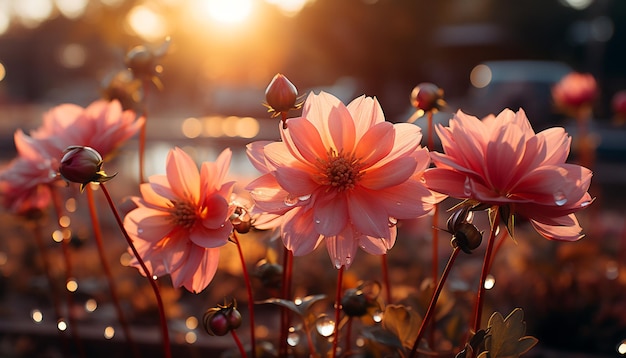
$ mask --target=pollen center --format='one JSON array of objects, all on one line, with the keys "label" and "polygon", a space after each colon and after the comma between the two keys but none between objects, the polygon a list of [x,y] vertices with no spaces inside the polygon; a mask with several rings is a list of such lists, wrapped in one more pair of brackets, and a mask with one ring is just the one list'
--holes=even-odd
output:
[{"label": "pollen center", "polygon": [[340,191],[353,189],[358,180],[362,177],[361,166],[359,160],[352,155],[347,155],[342,152],[337,153],[331,149],[328,154],[327,159],[318,159],[318,167],[320,171],[318,179],[318,182],[323,185],[327,185]]},{"label": "pollen center", "polygon": [[173,221],[174,225],[188,229],[192,227],[197,217],[196,212],[194,208],[189,202],[185,201],[172,201],[173,206],[171,210],[171,220]]}]

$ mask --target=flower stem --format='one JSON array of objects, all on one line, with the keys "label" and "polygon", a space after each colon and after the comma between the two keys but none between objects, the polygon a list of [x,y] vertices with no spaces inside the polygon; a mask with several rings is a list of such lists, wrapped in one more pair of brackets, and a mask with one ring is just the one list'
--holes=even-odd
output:
[{"label": "flower stem", "polygon": [[455,247],[452,252],[440,279],[437,285],[432,297],[426,313],[421,323],[416,339],[414,343],[409,357],[415,358],[418,350],[419,343],[431,318],[434,314],[437,301],[453,264],[460,251],[460,247]]},{"label": "flower stem", "polygon": [[254,358],[256,357],[255,325],[254,316],[254,302],[250,279],[246,265],[242,250],[236,231],[233,231],[232,238],[237,247],[242,267],[242,270],[247,291],[248,297],[248,306],[249,314],[251,349],[251,356]]},{"label": "flower stem", "polygon": [[[76,320],[73,308],[74,303],[73,300],[73,293],[68,291],[66,295],[66,301],[68,308],[68,319],[72,336],[77,349],[81,357],[85,357],[83,346],[79,334]],[[66,285],[73,276],[73,268],[71,260],[71,254],[69,245],[70,237],[66,237],[64,232],[61,243],[65,266],[66,268]],[[63,211],[58,191],[52,189],[52,199],[56,214],[57,214],[57,223],[60,222]]]},{"label": "flower stem", "polygon": [[427,111],[427,124],[428,138],[427,147],[429,151],[433,151],[434,149],[434,135],[433,116],[433,112],[431,111]]},{"label": "flower stem", "polygon": [[145,119],[140,128],[139,137],[139,175],[140,183],[145,183],[144,167],[145,165],[144,161],[145,155],[146,130],[147,122],[147,117],[144,113]]},{"label": "flower stem", "polygon": [[387,304],[391,304],[392,302],[391,289],[389,277],[388,266],[387,254],[383,254],[382,256],[381,254],[381,262],[383,278],[385,290]]},{"label": "flower stem", "polygon": [[[291,289],[293,256],[292,252],[284,246],[283,258],[282,289],[282,298],[286,300],[291,300]],[[285,307],[281,307],[280,329],[279,336],[279,356],[287,356],[287,332],[290,319],[289,318],[289,310]]]},{"label": "flower stem", "polygon": [[146,265],[134,245],[132,240],[129,235],[124,226],[121,218],[104,183],[100,183],[100,185],[118,225],[120,228],[125,238],[135,257],[139,263],[154,292],[157,303],[159,314],[164,354],[165,358],[171,358],[171,347],[163,302],[157,285]]},{"label": "flower stem", "polygon": [[343,265],[338,269],[337,280],[336,296],[335,305],[335,320],[334,331],[333,336],[334,336],[332,352],[332,358],[337,358],[337,351],[339,339],[339,325],[341,309],[341,303],[343,283],[343,275],[345,266]]},{"label": "flower stem", "polygon": [[121,307],[110,266],[107,261],[103,244],[101,228],[94,199],[93,190],[91,185],[87,185],[86,190],[90,215],[95,239],[97,245],[98,253],[102,266],[104,272],[107,279],[110,293],[117,315],[125,336],[135,357],[140,357],[141,355],[137,346],[132,337],[128,323],[126,320]]},{"label": "flower stem", "polygon": [[353,317],[349,317],[347,322],[346,333],[346,345],[345,347],[346,355],[350,355],[351,345],[352,328],[353,322]]},{"label": "flower stem", "polygon": [[[439,261],[439,247],[438,249],[439,234],[438,223],[439,209],[439,205],[434,205],[432,220],[432,280],[433,284],[438,281]],[[428,110],[427,115],[427,120],[428,142],[427,146],[429,151],[434,151],[434,139],[433,112]],[[431,327],[431,332],[430,336],[431,340],[431,346],[433,343],[435,326],[436,326],[435,318],[433,316],[433,321]]]},{"label": "flower stem", "polygon": [[232,336],[239,350],[240,354],[241,357],[246,358],[247,358],[247,355],[245,350],[236,332],[236,330],[230,330]]},{"label": "flower stem", "polygon": [[477,294],[476,304],[474,310],[474,321],[473,328],[474,332],[478,332],[480,329],[482,313],[482,308],[484,300],[485,290],[484,284],[489,271],[496,233],[499,223],[499,211],[497,207],[490,208],[490,235],[489,237],[485,255]]}]

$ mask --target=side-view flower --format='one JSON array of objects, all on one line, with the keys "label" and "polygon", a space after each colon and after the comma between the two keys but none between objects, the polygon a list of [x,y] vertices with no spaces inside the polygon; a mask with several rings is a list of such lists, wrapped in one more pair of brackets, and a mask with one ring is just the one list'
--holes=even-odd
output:
[{"label": "side-view flower", "polygon": [[[138,207],[125,215],[124,226],[133,240],[140,255],[153,275],[160,276],[170,274],[175,287],[184,286],[187,290],[197,293],[203,291],[215,275],[219,259],[219,248],[227,243],[233,228],[229,218],[234,210],[228,203],[235,182],[224,182],[230,164],[231,152],[228,148],[220,154],[215,162],[204,162],[199,171],[192,158],[178,147],[169,152],[166,163],[166,175],[155,175],[150,177],[148,183],[141,184],[140,189],[142,197],[132,197]],[[139,268],[137,260],[133,260],[133,265]]]},{"label": "side-view flower", "polygon": [[255,210],[277,217],[276,224],[280,226],[284,245],[298,257],[312,252],[323,240],[335,267],[350,266],[359,247],[371,254],[383,255],[395,244],[397,219],[415,218],[428,213],[443,196],[435,194],[426,188],[420,180],[421,174],[430,164],[428,151],[420,146],[421,134],[419,127],[407,123],[397,124],[387,123],[377,99],[363,96],[356,99],[346,106],[337,98],[322,91],[319,95],[311,93],[306,100],[301,118],[290,118],[288,128],[280,128],[282,142],[253,142],[248,147],[248,154],[253,165],[264,174],[247,186],[256,202]]},{"label": "side-view flower", "polygon": [[450,122],[449,127],[438,126],[437,131],[442,143],[444,153],[432,152],[431,156],[436,167],[425,171],[424,177],[429,188],[456,198],[472,200],[484,204],[504,208],[509,217],[502,217],[508,225],[511,215],[518,215],[528,219],[541,235],[549,239],[572,241],[582,238],[582,230],[574,213],[590,204],[592,199],[588,192],[592,171],[579,165],[564,163],[568,156],[571,140],[563,128],[554,127],[535,134],[525,113],[521,108],[517,113],[507,109],[496,116],[491,115],[482,120],[459,111]]}]

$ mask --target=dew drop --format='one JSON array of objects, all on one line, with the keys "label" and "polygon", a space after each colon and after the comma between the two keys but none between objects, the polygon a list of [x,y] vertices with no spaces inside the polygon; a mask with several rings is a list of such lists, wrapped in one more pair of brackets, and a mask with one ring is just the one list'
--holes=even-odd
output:
[{"label": "dew drop", "polygon": [[137,230],[138,235],[139,234],[143,234],[144,230],[140,228],[138,229]]},{"label": "dew drop", "polygon": [[295,206],[298,202],[298,198],[290,195],[287,195],[284,200],[284,204],[287,206]]},{"label": "dew drop", "polygon": [[558,206],[562,206],[566,204],[567,203],[567,199],[563,192],[559,191],[558,190],[555,194],[554,192],[554,200],[556,205]]},{"label": "dew drop", "polygon": [[305,201],[311,198],[311,194],[306,194],[308,195],[305,195],[298,197],[298,200],[301,201]]},{"label": "dew drop", "polygon": [[349,255],[347,255],[345,259],[345,265],[350,265],[352,261],[352,257]]},{"label": "dew drop", "polygon": [[626,340],[624,340],[620,342],[617,347],[617,352],[622,355],[626,355]]},{"label": "dew drop", "polygon": [[470,196],[472,192],[471,189],[471,182],[469,177],[466,177],[465,181],[464,182],[464,195],[469,196]]},{"label": "dew drop", "polygon": [[378,323],[382,321],[383,317],[383,312],[379,311],[377,311],[373,313],[372,318],[374,321]]},{"label": "dew drop", "polygon": [[388,222],[389,227],[394,227],[398,222],[398,220],[397,219],[393,217],[389,217]]},{"label": "dew drop", "polygon": [[495,279],[493,275],[489,274],[486,278],[484,283],[484,287],[487,291],[488,290],[492,289],[495,285]]},{"label": "dew drop", "polygon": [[287,344],[288,344],[293,347],[295,347],[300,341],[300,336],[299,332],[296,331],[294,327],[290,327],[289,330],[289,332],[287,336]]},{"label": "dew drop", "polygon": [[584,208],[590,205],[591,203],[591,201],[585,201],[581,203],[580,206],[582,208]]},{"label": "dew drop", "polygon": [[319,334],[325,337],[329,337],[334,333],[335,327],[335,323],[332,319],[327,316],[321,316],[317,319],[316,324],[316,328]]},{"label": "dew drop", "polygon": [[320,224],[321,222],[322,221],[318,218],[315,218],[314,222],[316,223],[314,224]]},{"label": "dew drop", "polygon": [[341,260],[337,259],[335,259],[334,264],[336,269],[340,269],[342,266]]},{"label": "dew drop", "polygon": [[472,211],[468,211],[466,218],[465,222],[472,223],[474,218],[474,212]]}]

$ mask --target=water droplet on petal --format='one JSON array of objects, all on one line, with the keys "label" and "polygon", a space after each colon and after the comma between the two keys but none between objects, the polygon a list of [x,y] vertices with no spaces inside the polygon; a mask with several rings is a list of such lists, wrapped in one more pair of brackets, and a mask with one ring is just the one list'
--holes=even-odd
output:
[{"label": "water droplet on petal", "polygon": [[334,264],[336,269],[340,269],[342,265],[341,260],[337,259],[335,259]]},{"label": "water droplet on petal", "polygon": [[346,265],[350,265],[351,263],[352,257],[349,255],[347,255],[345,259],[345,263]]},{"label": "water droplet on petal", "polygon": [[558,192],[554,193],[554,200],[556,205],[558,206],[562,206],[566,204],[568,200],[567,199],[563,192],[559,191],[556,191]]},{"label": "water droplet on petal", "polygon": [[468,177],[467,176],[464,182],[464,195],[469,196],[471,195],[472,191],[470,178]]},{"label": "water droplet on petal", "polygon": [[140,228],[137,230],[138,235],[139,234],[143,234],[144,230]]},{"label": "water droplet on petal", "polygon": [[389,227],[393,227],[397,224],[398,220],[397,219],[393,217],[389,217],[388,222]]},{"label": "water droplet on petal", "polygon": [[305,201],[311,198],[311,194],[306,194],[308,195],[305,195],[298,197],[298,200],[301,201]]},{"label": "water droplet on petal", "polygon": [[315,224],[320,224],[321,222],[322,221],[318,218],[315,218],[314,220]]},{"label": "water droplet on petal", "polygon": [[325,337],[329,337],[334,333],[335,327],[335,323],[332,319],[327,316],[324,315],[319,317],[316,322],[316,328],[319,334]]},{"label": "water droplet on petal", "polygon": [[291,327],[287,336],[287,344],[291,345],[289,346],[295,347],[300,341],[300,333],[295,331],[296,330],[292,327]]},{"label": "water droplet on petal", "polygon": [[584,208],[590,205],[591,203],[591,201],[585,201],[581,203],[580,206],[582,208]]},{"label": "water droplet on petal", "polygon": [[284,200],[284,204],[287,206],[295,206],[298,202],[298,198],[291,195],[287,195]]}]

